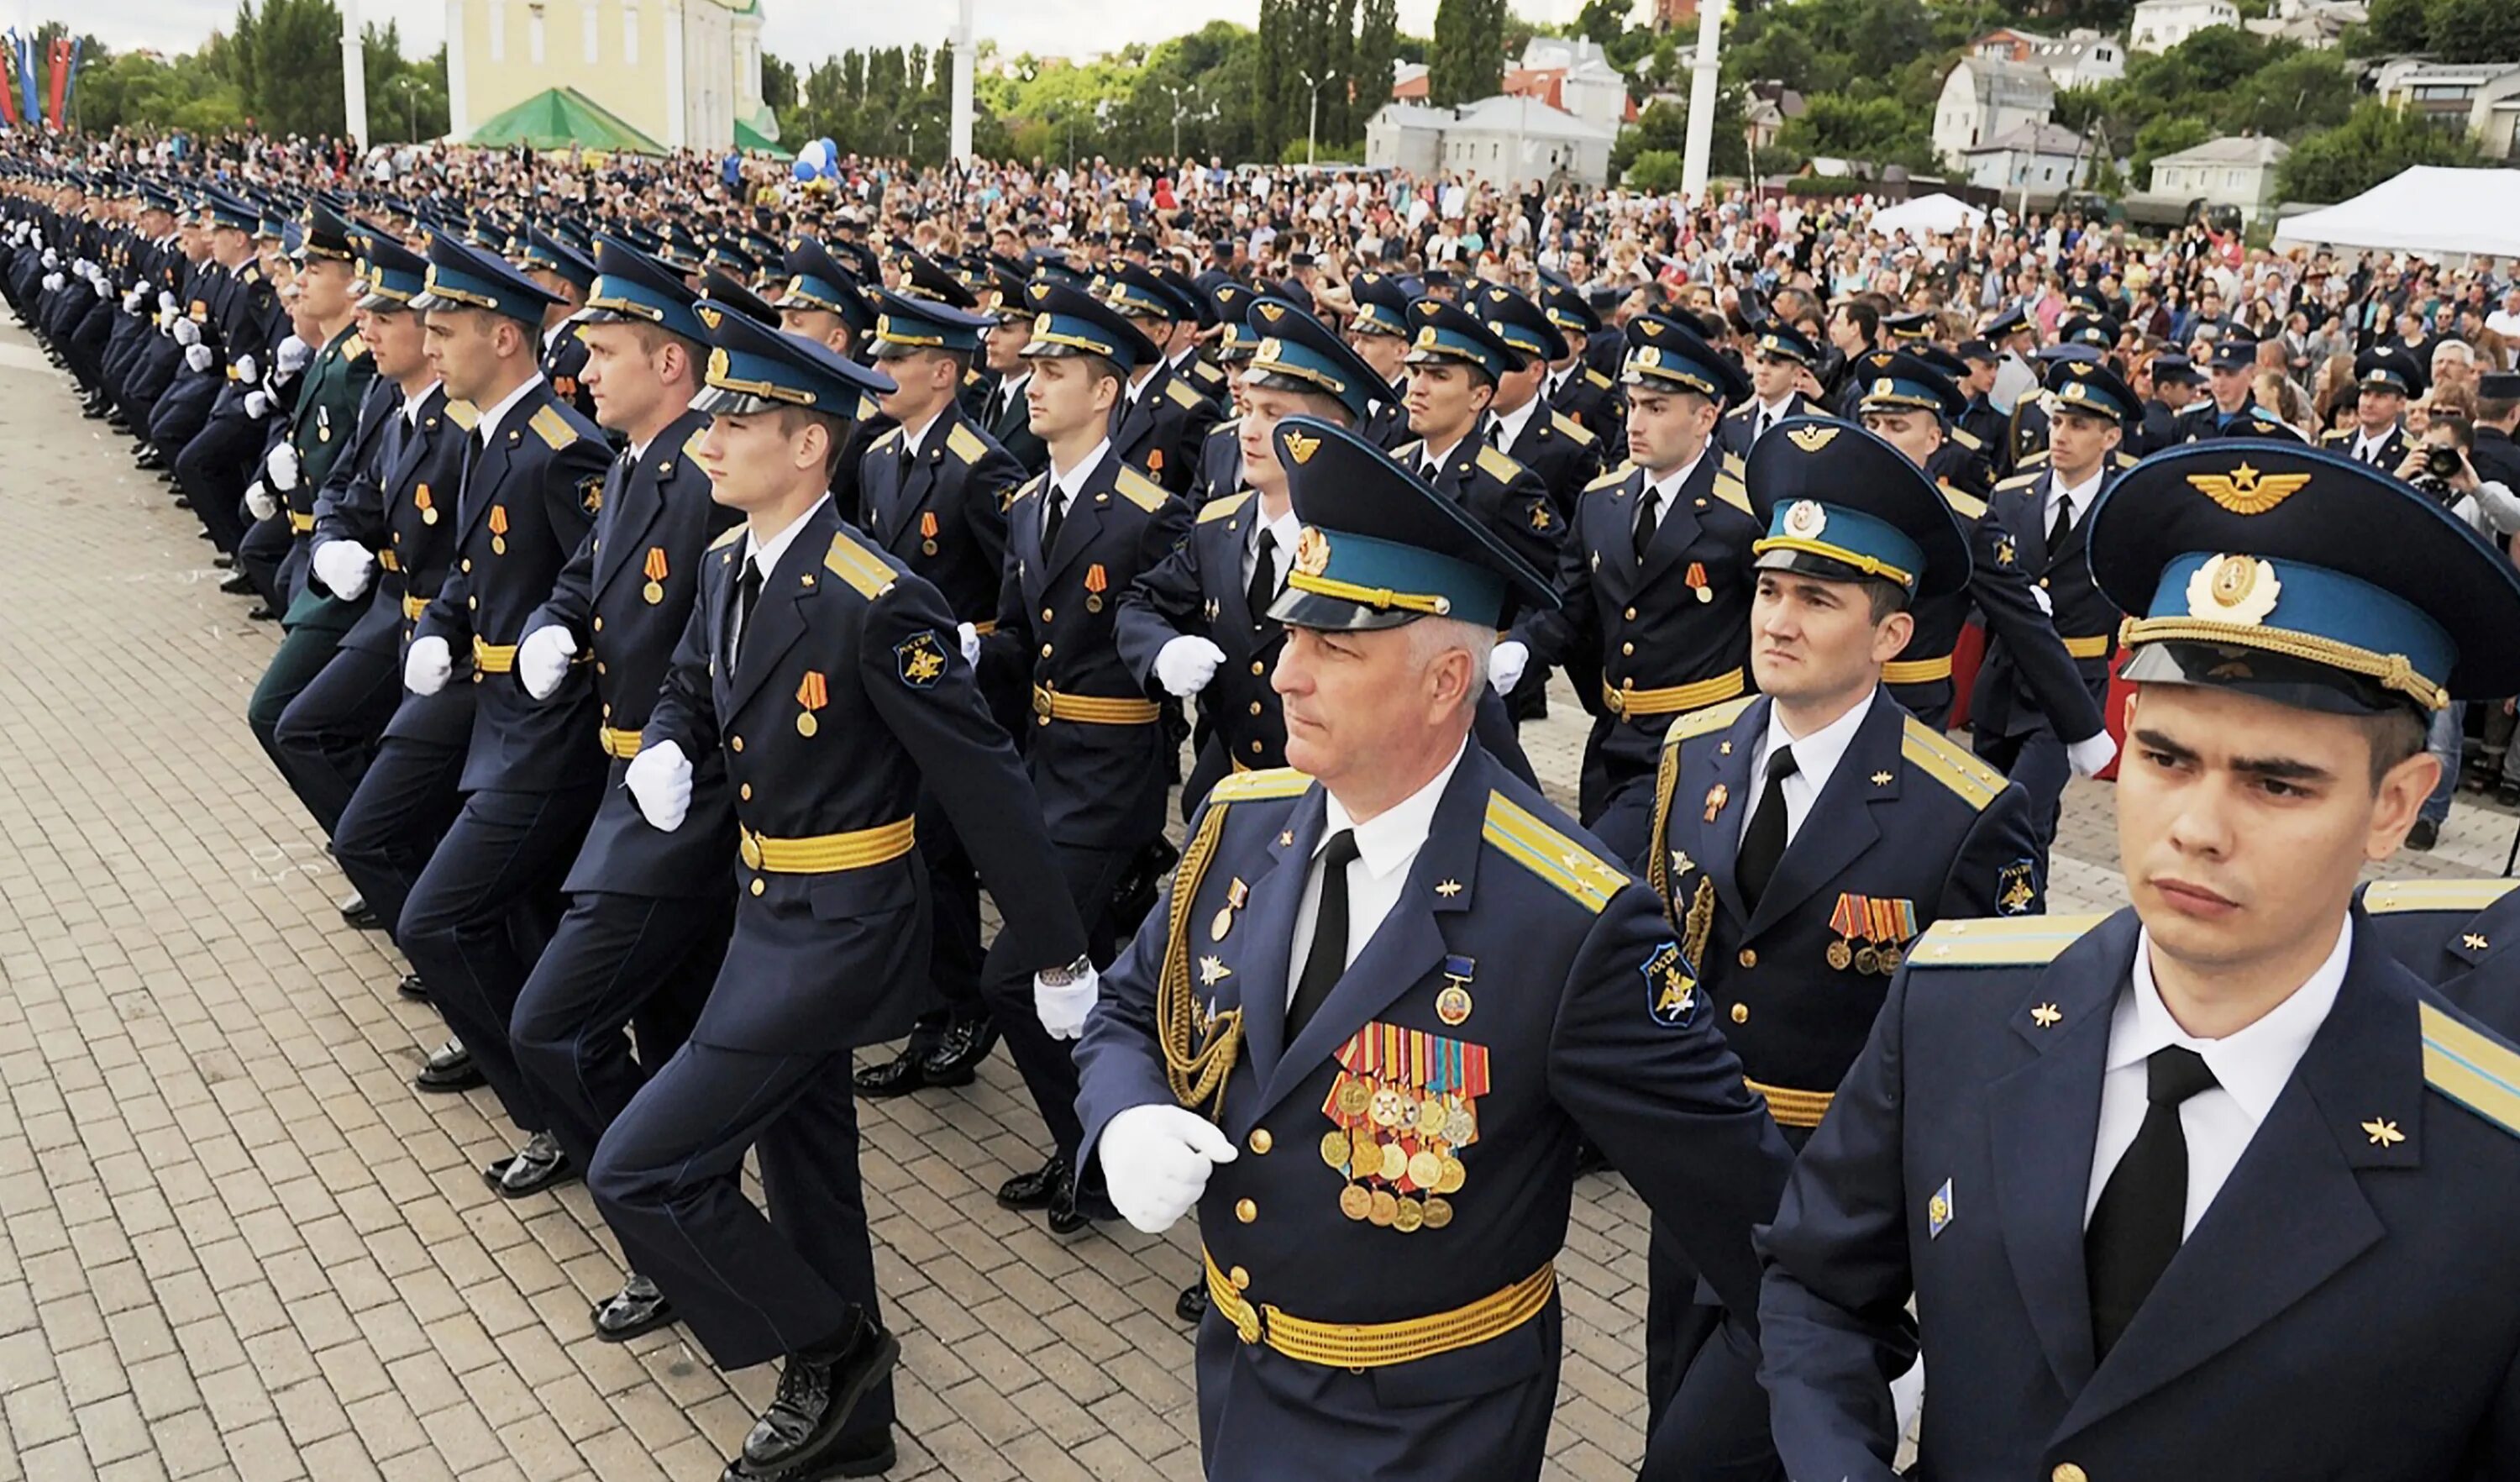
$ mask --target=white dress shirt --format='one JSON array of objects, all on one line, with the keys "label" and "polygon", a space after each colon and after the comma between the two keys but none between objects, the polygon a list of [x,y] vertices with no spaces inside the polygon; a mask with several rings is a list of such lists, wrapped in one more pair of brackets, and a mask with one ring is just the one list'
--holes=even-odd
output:
[{"label": "white dress shirt", "polygon": [[2136,1140],[2149,1106],[2148,1056],[2173,1044],[2199,1054],[2218,1084],[2182,1103],[2181,1119],[2187,1145],[2188,1180],[2182,1238],[2193,1230],[2230,1174],[2333,1007],[2344,977],[2354,935],[2350,917],[2342,923],[2332,952],[2300,988],[2254,1023],[2220,1039],[2198,1039],[2184,1032],[2163,1003],[2151,968],[2149,932],[2139,932],[2128,992],[2121,994],[2114,1010],[2086,1210],[2087,1227],[2111,1175]]},{"label": "white dress shirt", "polygon": [[1430,446],[1421,444],[1417,460],[1418,467],[1421,472],[1431,468],[1438,472],[1449,468],[1454,454],[1463,440],[1458,438],[1439,452]]},{"label": "white dress shirt", "polygon": [[2068,487],[2063,484],[2061,474],[2051,476],[2049,493],[2043,509],[2042,529],[2052,529],[2059,502],[2069,507],[2072,525],[2079,528],[2099,495],[2103,470],[2095,470],[2082,482]]},{"label": "white dress shirt", "polygon": [[482,410],[476,428],[476,434],[484,448],[491,446],[504,421],[527,395],[531,389],[544,382],[542,376],[537,372],[528,377],[498,402]]},{"label": "white dress shirt", "polygon": [[1657,529],[1668,519],[1673,505],[1684,486],[1706,455],[1709,445],[1702,445],[1699,454],[1658,478],[1649,478],[1642,497],[1653,502]]},{"label": "white dress shirt", "polygon": [[993,393],[991,400],[991,425],[1015,406],[1022,404],[1031,372],[1027,371],[1002,382]]},{"label": "white dress shirt", "polygon": [[[768,581],[776,573],[780,561],[798,534],[822,506],[831,501],[828,493],[784,529],[765,542],[759,538],[756,530],[747,527],[742,561],[737,568],[738,580],[742,578],[743,563],[753,564],[759,570],[766,594]],[[728,644],[730,653],[741,653],[742,614],[738,604],[731,623]]]},{"label": "white dress shirt", "polygon": [[441,383],[433,379],[416,393],[406,392],[400,411],[407,427],[416,427],[422,407]]},{"label": "white dress shirt", "polygon": [[[1346,964],[1352,965],[1399,900],[1413,863],[1430,833],[1433,815],[1464,752],[1460,752],[1419,790],[1366,823],[1356,825],[1334,794],[1327,796],[1325,826],[1313,853],[1317,862],[1329,839],[1343,830],[1353,830],[1359,853],[1346,867],[1348,921]],[[1321,901],[1324,875],[1313,867],[1295,920],[1285,998],[1291,1004],[1311,948]]]},{"label": "white dress shirt", "polygon": [[1109,442],[1107,437],[1101,441],[1073,467],[1064,471],[1053,470],[1045,491],[1043,518],[1043,530],[1047,533],[1050,512],[1055,508],[1063,513],[1069,511],[1089,478],[1108,451]]},{"label": "white dress shirt", "polygon": [[2381,456],[2381,452],[2390,435],[2397,429],[2393,427],[2375,437],[2358,430],[2350,455],[2356,462],[2370,465]]},{"label": "white dress shirt", "polygon": [[1534,416],[1543,406],[1542,398],[1535,396],[1512,412],[1490,412],[1487,417],[1489,424],[1502,429],[1492,440],[1493,445],[1508,452],[1515,446]]},{"label": "white dress shirt", "polygon": [[1294,514],[1290,505],[1284,514],[1273,520],[1257,523],[1250,538],[1244,543],[1240,574],[1242,587],[1247,590],[1256,565],[1259,545],[1264,533],[1274,540],[1273,563],[1274,581],[1273,592],[1282,591],[1303,527],[1302,522]]},{"label": "white dress shirt", "polygon": [[[1876,699],[1878,690],[1870,691],[1843,715],[1806,737],[1796,738],[1787,731],[1779,708],[1771,704],[1769,723],[1750,758],[1750,778],[1763,796],[1768,760],[1779,746],[1790,746],[1797,770],[1782,783],[1786,812],[1786,841],[1790,845]],[[1762,797],[1755,795],[1743,813],[1740,831],[1744,834]]]},{"label": "white dress shirt", "polygon": [[907,458],[915,462],[922,450],[922,443],[943,415],[943,407],[938,409],[915,428],[903,427],[901,448]]},{"label": "white dress shirt", "polygon": [[1789,392],[1787,396],[1773,404],[1754,399],[1755,411],[1752,416],[1754,440],[1789,415],[1793,401],[1793,394]]}]

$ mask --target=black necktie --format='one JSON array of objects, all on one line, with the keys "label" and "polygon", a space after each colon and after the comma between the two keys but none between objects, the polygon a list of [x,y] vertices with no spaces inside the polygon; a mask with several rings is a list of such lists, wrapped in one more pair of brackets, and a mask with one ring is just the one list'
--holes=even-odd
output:
[{"label": "black necktie", "polygon": [[1421,475],[1431,485],[1440,486],[1441,465],[1430,457],[1421,466]]},{"label": "black necktie", "polygon": [[1053,554],[1066,512],[1066,502],[1058,488],[1054,484],[1048,488],[1049,509],[1043,528],[1042,551],[1045,561]]},{"label": "black necktie", "polygon": [[1736,877],[1748,909],[1755,910],[1787,844],[1787,812],[1781,783],[1796,772],[1798,766],[1789,746],[1781,746],[1768,759],[1766,786],[1744,834],[1736,862]]},{"label": "black necktie", "polygon": [[1485,441],[1489,446],[1502,448],[1504,444],[1504,430],[1501,419],[1492,417],[1487,420],[1485,427]]},{"label": "black necktie", "polygon": [[1285,1043],[1291,1045],[1328,997],[1346,969],[1349,927],[1349,908],[1346,867],[1360,856],[1353,830],[1343,830],[1329,836],[1323,854],[1323,876],[1313,938],[1286,1016]]},{"label": "black necktie", "polygon": [[1643,491],[1634,532],[1633,552],[1640,563],[1643,559],[1657,531],[1661,499],[1649,484]]},{"label": "black necktie", "polygon": [[1255,622],[1264,616],[1276,594],[1275,540],[1273,532],[1264,526],[1259,535],[1254,557],[1252,573],[1246,596],[1248,608]]},{"label": "black necktie", "polygon": [[2086,1232],[2087,1269],[2096,1355],[2103,1360],[2122,1334],[2182,1242],[2188,1176],[2188,1153],[2180,1107],[2188,1099],[2219,1084],[2199,1055],[2183,1047],[2170,1046],[2154,1053],[2147,1060],[2148,1107],[2138,1135],[2108,1179]]},{"label": "black necktie", "polygon": [[1772,412],[1763,406],[1758,418],[1753,442],[1764,437],[1772,427],[1774,419]]},{"label": "black necktie", "polygon": [[756,559],[748,556],[739,577],[735,633],[730,649],[730,670],[740,653],[743,643],[749,637],[753,613],[763,587],[763,577]]},{"label": "black necktie", "polygon": [[2071,532],[2073,524],[2073,509],[2071,500],[2060,493],[2057,497],[2057,506],[2048,535],[2048,547],[2051,557],[2062,550]]}]

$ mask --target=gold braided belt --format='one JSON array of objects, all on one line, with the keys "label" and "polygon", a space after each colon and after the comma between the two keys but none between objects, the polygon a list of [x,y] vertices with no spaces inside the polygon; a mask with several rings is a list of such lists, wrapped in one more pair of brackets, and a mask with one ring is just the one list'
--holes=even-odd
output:
[{"label": "gold braided belt", "polygon": [[1038,721],[1046,725],[1052,720],[1100,725],[1146,725],[1157,723],[1161,715],[1159,704],[1151,700],[1082,696],[1059,693],[1050,687],[1034,686],[1033,691],[1033,709]]},{"label": "gold braided belt", "polygon": [[310,533],[315,529],[316,519],[312,513],[300,514],[292,510],[287,513],[289,525],[293,534],[303,534]]},{"label": "gold braided belt", "polygon": [[635,758],[642,748],[643,732],[635,729],[627,730],[605,726],[599,728],[599,743],[607,756],[624,760]]},{"label": "gold braided belt", "polygon": [[1886,662],[1882,669],[1883,682],[1893,685],[1915,685],[1952,680],[1954,672],[1952,655],[1947,654],[1935,658]]},{"label": "gold braided belt", "polygon": [[477,673],[507,674],[514,671],[518,645],[490,645],[476,636],[473,643],[473,666]]},{"label": "gold braided belt", "polygon": [[405,619],[416,622],[427,610],[430,599],[407,594],[401,600],[401,610]]},{"label": "gold braided belt", "polygon": [[2113,635],[2105,634],[2078,637],[2059,635],[2068,655],[2076,659],[2105,658],[2108,654]]},{"label": "gold braided belt", "polygon": [[793,875],[817,875],[865,868],[896,860],[915,848],[914,820],[907,820],[858,831],[799,838],[769,838],[747,828],[740,828],[740,852],[743,865],[758,872]]},{"label": "gold braided belt", "polygon": [[1544,1311],[1556,1286],[1553,1262],[1508,1287],[1457,1309],[1420,1318],[1378,1324],[1332,1324],[1294,1317],[1272,1305],[1250,1303],[1239,1285],[1204,1254],[1207,1290],[1217,1313],[1230,1322],[1244,1344],[1263,1345],[1299,1362],[1358,1370],[1410,1363],[1487,1342],[1515,1329]]},{"label": "gold braided belt", "polygon": [[1601,692],[1604,704],[1614,716],[1629,718],[1674,715],[1691,711],[1734,697],[1745,692],[1744,670],[1737,668],[1708,679],[1678,686],[1653,689],[1635,689],[1631,680],[1614,689],[1604,681]]},{"label": "gold braided belt", "polygon": [[1780,1125],[1808,1130],[1819,1127],[1833,1100],[1834,1093],[1792,1089],[1765,1084],[1745,1077],[1745,1085],[1766,1099],[1773,1118]]}]

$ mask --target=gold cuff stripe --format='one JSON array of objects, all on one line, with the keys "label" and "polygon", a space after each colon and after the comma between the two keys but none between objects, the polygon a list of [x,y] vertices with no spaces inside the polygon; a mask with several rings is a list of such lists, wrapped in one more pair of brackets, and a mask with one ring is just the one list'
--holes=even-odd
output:
[{"label": "gold cuff stripe", "polygon": [[402,614],[406,620],[415,622],[426,612],[429,599],[409,595],[402,597]]},{"label": "gold cuff stripe", "polygon": [[643,733],[638,730],[624,730],[607,726],[599,728],[599,741],[602,750],[609,757],[626,760],[638,755],[643,745]]},{"label": "gold cuff stripe", "polygon": [[790,875],[821,875],[880,865],[908,854],[915,846],[915,820],[908,819],[870,829],[799,838],[768,838],[746,828],[740,828],[740,856],[745,866],[758,872]]},{"label": "gold cuff stripe", "polygon": [[1556,1282],[1553,1263],[1504,1289],[1457,1309],[1420,1318],[1378,1324],[1332,1324],[1292,1317],[1274,1305],[1250,1303],[1208,1254],[1203,1253],[1207,1285],[1213,1304],[1245,1344],[1264,1344],[1289,1359],[1329,1368],[1359,1370],[1414,1362],[1494,1340],[1541,1315],[1553,1295]]},{"label": "gold cuff stripe", "polygon": [[2109,653],[2112,635],[2102,634],[2093,636],[2076,637],[2061,637],[2068,655],[2077,659],[2105,658]]},{"label": "gold cuff stripe", "polygon": [[295,534],[311,533],[315,527],[316,519],[312,514],[300,514],[292,510],[288,512],[287,516],[291,530]]},{"label": "gold cuff stripe", "polygon": [[518,645],[491,645],[476,637],[473,643],[473,663],[476,670],[488,673],[505,674],[514,670]]},{"label": "gold cuff stripe", "polygon": [[1678,686],[1653,689],[1613,689],[1605,682],[1602,688],[1602,699],[1613,715],[1632,718],[1678,714],[1697,710],[1743,695],[1746,686],[1744,671],[1737,668],[1708,679]]},{"label": "gold cuff stripe", "polygon": [[1766,1100],[1772,1116],[1779,1125],[1807,1130],[1818,1127],[1834,1100],[1834,1093],[1799,1090],[1766,1084],[1744,1077],[1745,1086]]}]

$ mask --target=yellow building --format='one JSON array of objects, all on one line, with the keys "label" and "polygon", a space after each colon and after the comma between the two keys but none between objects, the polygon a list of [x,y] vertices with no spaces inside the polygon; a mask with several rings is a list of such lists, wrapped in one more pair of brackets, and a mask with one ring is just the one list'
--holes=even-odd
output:
[{"label": "yellow building", "polygon": [[445,0],[451,138],[467,141],[483,124],[552,90],[571,90],[663,148],[719,151],[739,142],[751,146],[776,140],[776,126],[761,97],[761,16],[758,0]]}]

